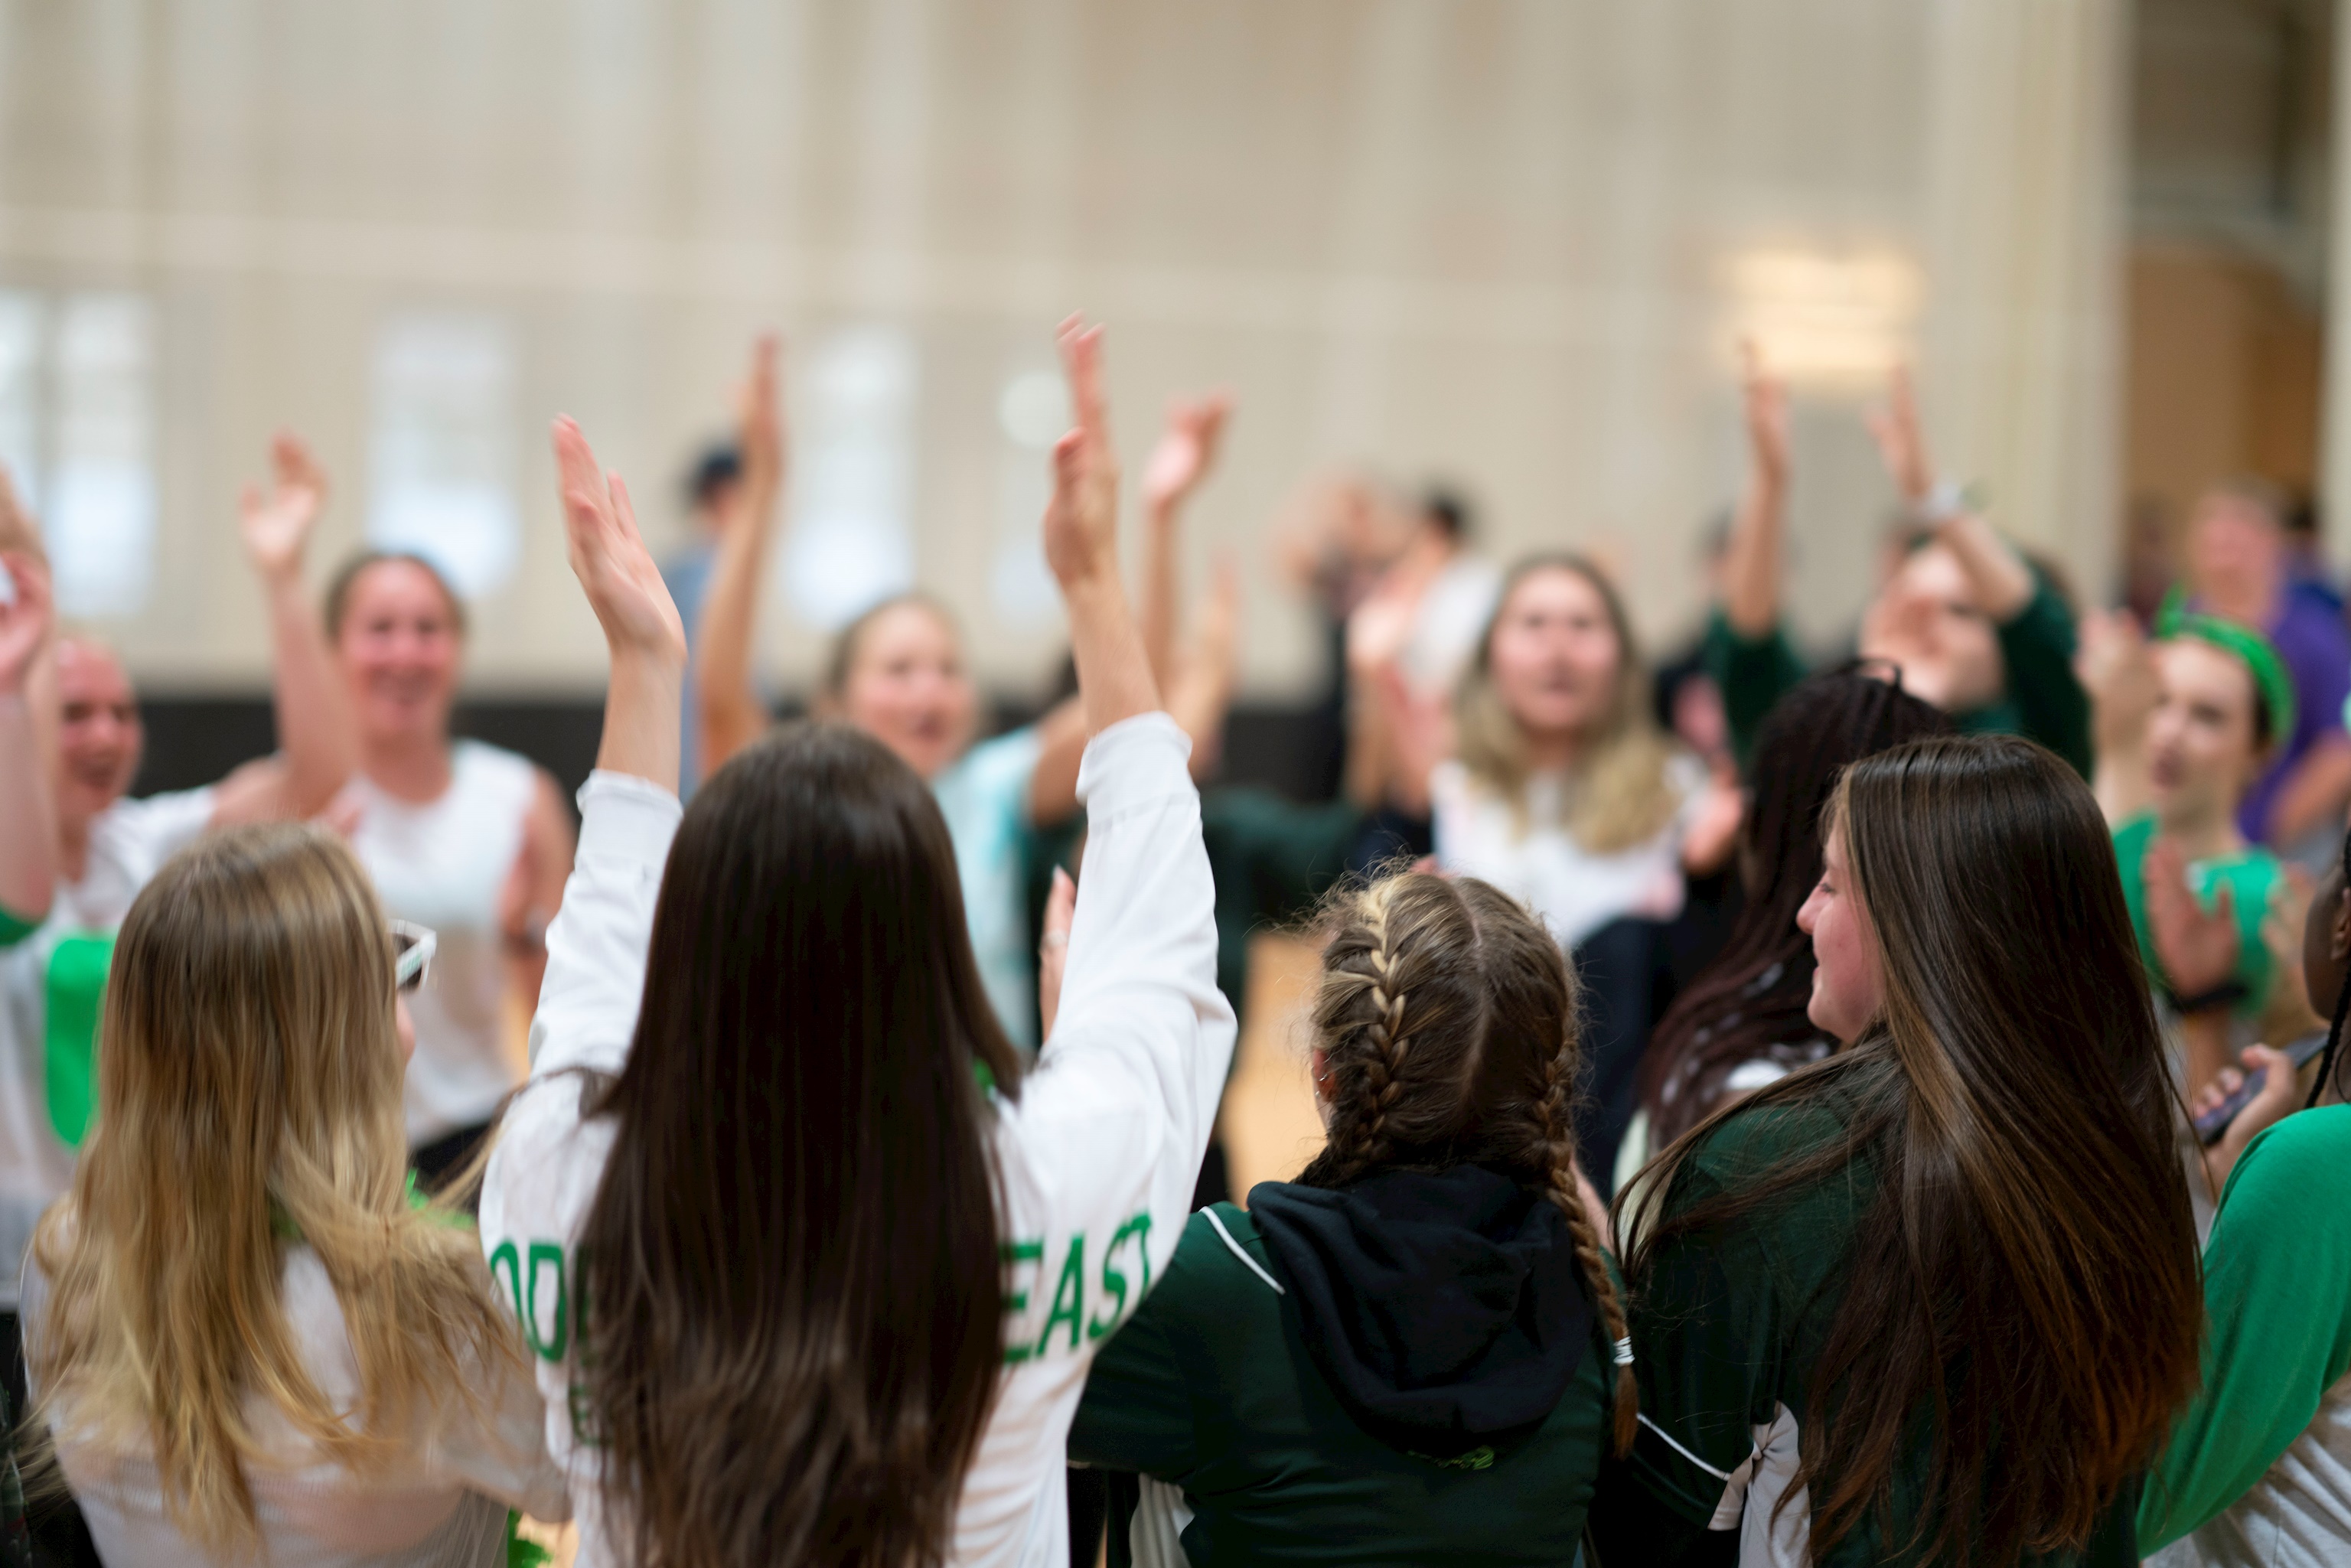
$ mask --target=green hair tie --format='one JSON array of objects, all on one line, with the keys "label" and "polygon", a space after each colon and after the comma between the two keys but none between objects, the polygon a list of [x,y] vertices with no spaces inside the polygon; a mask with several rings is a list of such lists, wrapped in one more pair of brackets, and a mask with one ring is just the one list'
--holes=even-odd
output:
[{"label": "green hair tie", "polygon": [[2233,622],[2209,615],[2189,612],[2185,607],[2186,593],[2176,586],[2165,598],[2155,619],[2154,636],[2160,641],[2188,635],[2239,657],[2252,674],[2259,697],[2268,716],[2271,744],[2283,745],[2294,732],[2298,710],[2294,682],[2275,647],[2266,636]]}]

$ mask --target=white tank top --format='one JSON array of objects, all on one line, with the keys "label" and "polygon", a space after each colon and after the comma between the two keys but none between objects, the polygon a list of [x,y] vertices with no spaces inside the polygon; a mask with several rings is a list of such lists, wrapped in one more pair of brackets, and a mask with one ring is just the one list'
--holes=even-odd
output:
[{"label": "white tank top", "polygon": [[405,1115],[412,1147],[486,1122],[517,1080],[506,1041],[507,973],[499,920],[500,897],[522,848],[527,817],[537,789],[536,768],[521,756],[475,741],[459,739],[453,747],[451,785],[438,800],[421,804],[397,800],[360,775],[348,789],[360,809],[351,841],[391,916],[426,925],[437,934],[437,949],[428,983],[409,998],[416,1047],[406,1074]]}]

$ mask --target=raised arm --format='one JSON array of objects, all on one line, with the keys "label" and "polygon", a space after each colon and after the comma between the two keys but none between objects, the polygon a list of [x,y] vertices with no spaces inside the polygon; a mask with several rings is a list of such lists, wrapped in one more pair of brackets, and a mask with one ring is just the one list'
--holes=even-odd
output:
[{"label": "raised arm", "polygon": [[634,776],[674,794],[679,778],[679,732],[685,647],[682,621],[641,538],[625,484],[617,473],[602,473],[578,424],[567,417],[557,420],[553,431],[569,561],[606,635],[611,666],[604,723],[596,765],[601,771]]},{"label": "raised arm", "polygon": [[1144,519],[1144,548],[1139,612],[1142,632],[1155,679],[1165,691],[1174,678],[1181,599],[1181,512],[1186,502],[1214,466],[1231,400],[1220,392],[1198,398],[1171,401],[1162,437],[1145,465],[1140,490]]},{"label": "raised arm", "polygon": [[213,824],[313,816],[324,810],[359,766],[358,727],[346,688],[335,668],[318,612],[302,590],[302,559],[328,493],[327,476],[306,444],[290,432],[279,432],[272,443],[273,486],[266,497],[257,486],[246,486],[240,498],[240,538],[264,589],[273,648],[273,691],[279,755],[240,768],[223,783],[216,797]]},{"label": "raised arm", "polygon": [[766,335],[755,344],[751,371],[738,401],[738,443],[744,464],[743,478],[722,517],[722,532],[700,616],[695,694],[701,729],[698,777],[707,777],[766,730],[770,717],[755,687],[752,672],[758,601],[786,470],[786,454],[778,385],[778,341]]},{"label": "raised arm", "polygon": [[2032,599],[2036,584],[2022,558],[1956,493],[1938,490],[1917,413],[1911,381],[1907,368],[1897,366],[1891,374],[1886,405],[1870,413],[1868,425],[1888,473],[1909,512],[1933,527],[1940,541],[1949,548],[1968,576],[1981,610],[1998,625],[2013,621]]},{"label": "raised arm", "polygon": [[1769,636],[1779,624],[1785,551],[1786,504],[1790,469],[1787,439],[1787,402],[1784,384],[1764,373],[1756,347],[1750,341],[1741,347],[1743,413],[1750,455],[1747,486],[1735,515],[1724,558],[1723,612],[1733,631],[1751,641]]},{"label": "raised arm", "polygon": [[57,875],[57,829],[48,771],[37,734],[32,676],[49,643],[54,622],[47,571],[43,562],[30,552],[12,548],[0,552],[11,590],[0,605],[0,945],[15,940],[47,916]]},{"label": "raised arm", "polygon": [[2081,644],[2075,660],[2077,677],[2091,701],[2095,760],[2092,789],[2110,826],[2147,810],[2153,799],[2145,740],[2147,724],[2158,697],[2157,676],[2146,641],[2128,611],[2091,612],[2083,618]]},{"label": "raised arm", "polygon": [[1101,330],[1071,316],[1059,329],[1059,346],[1069,380],[1077,424],[1059,440],[1052,454],[1054,489],[1044,517],[1045,555],[1064,596],[1088,734],[1092,737],[1123,719],[1161,707],[1160,694],[1135,617],[1129,607],[1116,559],[1119,467],[1110,438],[1101,374]]}]

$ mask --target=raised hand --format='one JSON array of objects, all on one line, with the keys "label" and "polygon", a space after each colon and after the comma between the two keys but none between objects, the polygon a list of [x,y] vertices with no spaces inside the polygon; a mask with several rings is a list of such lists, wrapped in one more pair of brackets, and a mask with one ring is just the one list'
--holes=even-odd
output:
[{"label": "raised hand", "polygon": [[2159,837],[2148,849],[2142,862],[2143,892],[2151,937],[2166,977],[2175,996],[2190,999],[2214,991],[2227,982],[2236,970],[2241,946],[2232,890],[2225,882],[2219,887],[2212,907],[2208,911],[2189,885],[2186,859],[2176,841]]},{"label": "raised hand", "polygon": [[1110,437],[1101,375],[1101,327],[1087,327],[1075,314],[1062,322],[1056,336],[1069,384],[1077,425],[1060,438],[1052,453],[1054,488],[1044,517],[1044,546],[1048,562],[1065,591],[1115,575],[1119,465]]},{"label": "raised hand", "polygon": [[29,511],[21,502],[7,467],[0,464],[0,551],[22,551],[37,555],[42,553],[39,528]]},{"label": "raised hand", "polygon": [[1754,479],[1777,493],[1787,488],[1791,470],[1787,392],[1785,383],[1765,372],[1756,343],[1748,339],[1740,344],[1742,409]]},{"label": "raised hand", "polygon": [[1146,462],[1141,480],[1141,494],[1147,516],[1159,519],[1183,503],[1213,466],[1231,402],[1228,395],[1217,392],[1195,400],[1178,399],[1170,402],[1162,436]]},{"label": "raised hand", "polygon": [[776,334],[767,333],[755,341],[750,372],[737,396],[737,444],[743,465],[742,495],[752,509],[754,525],[764,524],[782,485],[787,461],[786,439],[780,410],[779,376],[780,340]]},{"label": "raised hand", "polygon": [[1926,501],[1933,486],[1932,472],[1917,416],[1910,375],[1907,367],[1898,365],[1890,372],[1886,404],[1868,413],[1865,421],[1888,474],[1906,503],[1915,507]]},{"label": "raised hand", "polygon": [[0,550],[0,567],[5,567],[13,592],[0,603],[0,695],[16,696],[24,694],[32,666],[47,643],[55,622],[48,573],[44,563],[28,550]]},{"label": "raised hand", "polygon": [[266,498],[256,486],[246,485],[240,497],[240,535],[246,549],[256,569],[269,580],[291,579],[299,572],[303,552],[311,530],[324,505],[328,490],[327,477],[308,446],[293,433],[280,430],[272,442],[273,489]]},{"label": "raised hand", "polygon": [[603,472],[576,423],[565,416],[555,421],[552,434],[567,534],[568,557],[615,654],[640,653],[684,665],[685,650],[682,621],[638,529],[625,484],[617,473]]}]

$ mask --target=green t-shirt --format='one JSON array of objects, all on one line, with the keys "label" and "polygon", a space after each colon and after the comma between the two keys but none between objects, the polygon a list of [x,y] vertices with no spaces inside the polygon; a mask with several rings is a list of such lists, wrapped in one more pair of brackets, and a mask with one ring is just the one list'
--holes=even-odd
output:
[{"label": "green t-shirt", "polygon": [[[2265,848],[2252,847],[2232,855],[2189,862],[2187,869],[2190,889],[2207,912],[2215,909],[2221,887],[2230,889],[2240,938],[2238,961],[2233,978],[2247,993],[2235,1008],[2242,1015],[2258,1014],[2267,1000],[2273,970],[2273,958],[2262,930],[2273,896],[2283,875],[2278,859]],[[2144,860],[2158,831],[2152,813],[2134,817],[2115,828],[2114,844],[2126,904],[2144,965],[2151,977],[2169,990],[2148,926],[2144,883]]]},{"label": "green t-shirt", "polygon": [[[2351,1373],[2351,1206],[2342,1201],[2343,1173],[2351,1163],[2351,1106],[2336,1105],[2294,1113],[2253,1139],[2235,1166],[2215,1218],[2203,1262],[2207,1322],[2201,1389],[2182,1413],[2149,1479],[2137,1516],[2139,1550],[2148,1554],[2210,1522],[2254,1490],[2313,1422],[2330,1389]],[[2343,1473],[2340,1464],[2297,1468],[2273,1500],[2279,1509],[2305,1516],[2304,1541],[2339,1538],[2339,1521],[2351,1509],[2351,1497],[2327,1495]]]},{"label": "green t-shirt", "polygon": [[[1962,733],[2014,733],[2033,739],[2062,757],[2086,779],[2093,767],[2089,701],[2072,667],[2076,643],[2074,620],[2060,596],[2036,574],[2034,595],[2016,616],[1995,628],[2005,667],[2005,690],[1998,702],[1952,717]],[[1783,695],[1804,678],[1809,671],[1780,625],[1760,639],[1737,633],[1719,609],[1709,618],[1702,651],[1703,664],[1721,691],[1735,752],[1744,765],[1764,716]]]},{"label": "green t-shirt", "polygon": [[[1608,1421],[1611,1356],[1600,1328],[1549,1421],[1512,1450],[1445,1462],[1406,1454],[1365,1433],[1342,1406],[1305,1345],[1295,1304],[1273,1287],[1280,1272],[1248,1212],[1222,1203],[1189,1220],[1166,1274],[1095,1359],[1069,1441],[1071,1460],[1114,1470],[1139,1472],[1180,1488],[1192,1515],[1179,1537],[1190,1568],[1253,1563],[1563,1564],[1575,1558]],[[1113,1568],[1130,1562],[1127,1531],[1111,1531]],[[1212,1211],[1233,1240],[1229,1249],[1207,1214]]]},{"label": "green t-shirt", "polygon": [[[1835,1321],[1853,1234],[1877,1193],[1876,1162],[1865,1154],[1838,1171],[1712,1229],[1678,1237],[1658,1247],[1631,1314],[1642,1423],[1633,1453],[1604,1464],[1590,1521],[1600,1561],[1692,1567],[1731,1561],[1806,1561],[1810,1510],[1792,1497],[1813,1372]],[[1789,1156],[1842,1135],[1849,1097],[1797,1106],[1761,1106],[1723,1122],[1690,1158],[1665,1201],[1669,1215],[1749,1183]],[[2133,1564],[2133,1487],[2109,1509],[2087,1553],[2030,1560],[2105,1568]],[[1931,1435],[1921,1423],[1895,1483],[1893,1503],[1897,1535],[1916,1520],[1931,1459]],[[1827,1555],[1829,1568],[1859,1568],[1907,1560],[1885,1550],[1874,1522],[1865,1521]]]}]

